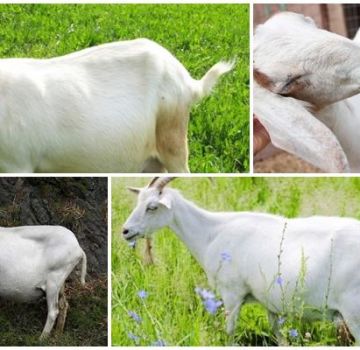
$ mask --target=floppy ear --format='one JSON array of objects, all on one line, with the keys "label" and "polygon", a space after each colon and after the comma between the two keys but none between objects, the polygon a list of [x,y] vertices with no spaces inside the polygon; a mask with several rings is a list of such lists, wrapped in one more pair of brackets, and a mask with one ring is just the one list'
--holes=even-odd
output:
[{"label": "floppy ear", "polygon": [[127,189],[131,192],[136,193],[134,194],[139,194],[141,190],[140,188],[132,187],[127,187]]},{"label": "floppy ear", "polygon": [[341,146],[336,137],[329,128],[307,110],[308,106],[305,102],[294,99],[290,97],[284,97],[273,93],[254,82],[254,112],[255,114],[269,133],[273,145],[290,153],[294,154],[326,172],[349,172],[349,167],[348,162],[345,154]]},{"label": "floppy ear", "polygon": [[160,203],[166,207],[166,208],[171,209],[171,199],[167,196],[161,196],[163,197],[159,200],[159,204]]}]

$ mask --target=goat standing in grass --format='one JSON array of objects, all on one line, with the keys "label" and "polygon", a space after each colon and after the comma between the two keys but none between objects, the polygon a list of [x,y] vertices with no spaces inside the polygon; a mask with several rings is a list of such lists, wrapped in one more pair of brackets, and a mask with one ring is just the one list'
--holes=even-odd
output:
[{"label": "goat standing in grass", "polygon": [[86,268],[86,256],[73,233],[64,227],[56,226],[25,226],[13,228],[0,228],[0,298],[21,302],[32,302],[46,295],[48,312],[46,323],[40,338],[45,339],[49,335],[57,319],[57,332],[62,333],[64,327],[68,305],[64,293],[64,283],[77,264],[81,261],[81,283],[85,284]]},{"label": "goat standing in grass", "polygon": [[[311,312],[303,317],[322,320],[325,315],[334,320],[343,319],[357,342],[360,346],[360,275],[358,271],[360,264],[360,222],[354,219],[335,217],[316,217],[289,219],[274,215],[246,212],[225,212],[213,213],[200,208],[184,198],[178,191],[164,187],[173,178],[155,178],[145,189],[130,188],[138,194],[138,204],[123,226],[123,237],[129,241],[148,236],[164,226],[169,226],[184,243],[206,272],[210,285],[220,293],[224,303],[227,317],[227,332],[232,335],[242,305],[248,300],[254,300],[260,303],[267,309],[276,334],[279,335],[277,317],[287,312],[283,305],[289,305],[297,291],[297,286],[304,260],[306,265],[303,300],[310,308]],[[227,261],[223,261],[224,254],[228,257]]]},{"label": "goat standing in grass", "polygon": [[257,26],[254,39],[254,112],[269,132],[273,145],[298,156],[324,171],[331,172],[360,172],[360,166],[360,78],[360,55],[359,34],[352,40],[316,27],[312,19],[296,13],[283,12],[275,15],[261,25]]},{"label": "goat standing in grass", "polygon": [[232,69],[233,63],[218,62],[199,80],[193,79],[183,65],[166,49],[146,38],[101,45],[60,57],[48,59],[0,59],[0,172],[54,172],[175,172],[189,172],[187,134],[189,115],[191,106],[209,94],[220,76]]}]

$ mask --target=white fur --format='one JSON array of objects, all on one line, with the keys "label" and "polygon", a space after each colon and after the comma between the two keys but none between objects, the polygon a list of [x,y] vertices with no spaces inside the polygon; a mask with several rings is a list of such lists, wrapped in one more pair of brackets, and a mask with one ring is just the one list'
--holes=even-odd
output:
[{"label": "white fur", "polygon": [[[254,84],[254,110],[259,119],[266,125],[272,140],[282,138],[274,142],[276,146],[295,154],[327,172],[356,172],[360,171],[360,100],[357,94],[360,92],[360,70],[359,59],[360,55],[359,36],[355,37],[354,41],[317,28],[311,19],[295,13],[281,13],[274,16],[256,29],[254,49],[254,67],[270,78],[271,85],[266,89]],[[279,104],[274,105],[275,98],[272,93],[283,95],[278,97]],[[298,110],[294,113],[295,100],[287,95],[298,99]],[[282,119],[280,125],[275,125],[280,120],[280,113]],[[305,106],[301,100],[311,103]],[[300,76],[292,82],[291,78]]]},{"label": "white fur", "polygon": [[360,43],[360,29],[358,29],[356,34],[353,39],[354,42],[359,43]]},{"label": "white fur", "polygon": [[308,111],[309,105],[303,101],[289,97],[285,97],[276,94],[260,86],[254,81],[254,112],[268,131],[271,137],[271,141],[273,145],[290,153],[297,155],[320,168],[330,172],[345,172],[349,171],[348,161],[345,152],[333,132],[323,123],[317,119]]},{"label": "white fur", "polygon": [[[296,288],[306,305],[313,308],[304,316],[310,319],[323,319],[325,307],[330,319],[343,318],[356,340],[360,345],[360,276],[358,272],[360,264],[360,222],[354,219],[335,217],[316,217],[289,219],[274,215],[246,212],[210,212],[200,208],[183,198],[177,191],[168,188],[160,192],[156,186],[140,190],[137,206],[124,224],[123,237],[130,241],[148,235],[165,226],[169,226],[184,243],[206,272],[210,284],[220,293],[225,305],[227,317],[227,331],[232,334],[242,305],[248,300],[254,299],[266,307],[278,335],[276,315],[284,313],[283,303],[297,307],[293,300]],[[231,261],[222,261],[221,256],[222,252],[231,255]],[[279,272],[283,281],[282,288],[276,282]],[[304,281],[304,289],[296,287]],[[302,281],[301,273],[302,269],[306,270]],[[165,200],[170,206],[160,205]],[[278,260],[279,253],[281,266]]]},{"label": "white fur", "polygon": [[86,266],[86,257],[73,233],[64,227],[56,226],[25,226],[12,228],[0,228],[0,298],[22,302],[29,302],[37,300],[45,293],[48,307],[48,313],[46,323],[40,338],[48,337],[53,327],[59,311],[58,306],[59,293],[66,279],[78,263],[82,260],[81,283],[85,284]]},{"label": "white fur", "polygon": [[164,48],[150,40],[139,39],[97,46],[61,57],[49,59],[0,59],[0,171],[5,172],[133,172],[150,171],[189,172],[186,134],[190,107],[197,101],[208,95],[220,76],[232,69],[233,64],[221,62],[212,67],[201,80],[194,80],[180,62]]},{"label": "white fur", "polygon": [[[356,95],[347,99],[330,105],[313,114],[325,125],[330,129],[339,141],[348,161],[350,171],[358,173],[360,172],[360,95]],[[321,151],[323,155],[324,150]]]}]

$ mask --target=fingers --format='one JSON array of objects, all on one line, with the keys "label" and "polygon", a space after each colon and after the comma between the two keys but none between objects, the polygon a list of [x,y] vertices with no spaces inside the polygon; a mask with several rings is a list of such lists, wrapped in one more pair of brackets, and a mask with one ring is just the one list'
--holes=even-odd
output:
[{"label": "fingers", "polygon": [[267,131],[256,117],[257,116],[254,116],[253,121],[253,149],[254,155],[255,155],[267,146],[270,142],[270,137]]}]

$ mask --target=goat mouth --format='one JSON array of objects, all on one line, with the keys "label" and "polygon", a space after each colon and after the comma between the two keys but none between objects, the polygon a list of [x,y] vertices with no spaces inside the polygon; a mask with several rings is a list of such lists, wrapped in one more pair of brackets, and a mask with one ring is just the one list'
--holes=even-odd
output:
[{"label": "goat mouth", "polygon": [[138,237],[138,233],[136,233],[130,236],[125,237],[125,240],[128,241],[132,241],[137,235]]}]

